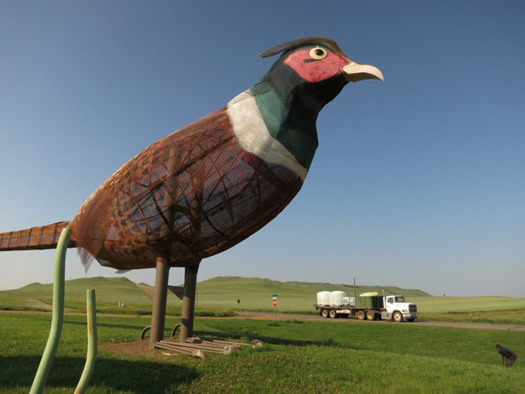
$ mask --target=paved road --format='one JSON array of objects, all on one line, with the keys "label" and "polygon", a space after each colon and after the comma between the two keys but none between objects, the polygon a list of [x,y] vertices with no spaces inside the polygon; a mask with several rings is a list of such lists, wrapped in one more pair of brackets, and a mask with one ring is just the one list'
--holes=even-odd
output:
[{"label": "paved road", "polygon": [[[310,321],[331,321],[335,323],[348,323],[365,324],[399,324],[388,321],[383,321],[379,320],[375,321],[362,321],[352,318],[345,318],[327,319],[320,316],[314,315],[286,314],[278,313],[274,315],[273,313],[253,312],[238,312],[238,316],[236,318],[244,319],[265,320],[287,320]],[[426,322],[416,321],[414,322],[406,322],[400,324],[407,324],[419,326],[455,327],[460,328],[485,329],[499,330],[516,331],[525,331],[525,325],[485,324],[487,323],[469,323],[447,322]]]}]

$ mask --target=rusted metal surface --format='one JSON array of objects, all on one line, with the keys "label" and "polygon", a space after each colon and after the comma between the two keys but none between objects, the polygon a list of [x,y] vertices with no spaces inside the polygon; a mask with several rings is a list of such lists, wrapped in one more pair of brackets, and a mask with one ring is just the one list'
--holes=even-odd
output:
[{"label": "rusted metal surface", "polygon": [[156,142],[127,163],[104,183],[83,205],[71,224],[77,246],[86,250],[102,264],[120,269],[153,268],[159,254],[170,256],[168,266],[188,266],[231,247],[257,231],[282,211],[300,189],[302,182],[295,173],[284,167],[265,162],[243,149],[233,134],[231,123],[225,110],[220,110]]},{"label": "rusted metal surface", "polygon": [[[0,233],[0,251],[28,250],[39,249],[55,249],[62,231],[70,223],[66,221],[62,221],[49,225],[31,228],[23,230]],[[75,242],[70,240],[68,246],[69,247],[75,247]]]},{"label": "rusted metal surface", "polygon": [[243,149],[233,132],[227,112],[221,109],[158,141],[146,149],[119,169],[88,198],[72,221],[1,234],[1,250],[45,249],[55,247],[61,228],[69,226],[73,231],[69,247],[80,247],[84,251],[80,256],[86,261],[93,257],[101,264],[119,269],[154,268],[158,255],[170,255],[168,265],[184,267],[232,247],[264,226],[282,211],[301,188],[302,180],[292,171],[285,167],[266,162]]}]

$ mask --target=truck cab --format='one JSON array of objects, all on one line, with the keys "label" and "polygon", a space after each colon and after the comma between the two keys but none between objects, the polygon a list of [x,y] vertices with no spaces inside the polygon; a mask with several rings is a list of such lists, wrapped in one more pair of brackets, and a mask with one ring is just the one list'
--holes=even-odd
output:
[{"label": "truck cab", "polygon": [[398,322],[405,320],[406,321],[414,321],[417,317],[417,307],[415,304],[407,303],[403,295],[390,295],[384,297],[384,306],[385,310],[381,312],[382,319],[392,319]]}]

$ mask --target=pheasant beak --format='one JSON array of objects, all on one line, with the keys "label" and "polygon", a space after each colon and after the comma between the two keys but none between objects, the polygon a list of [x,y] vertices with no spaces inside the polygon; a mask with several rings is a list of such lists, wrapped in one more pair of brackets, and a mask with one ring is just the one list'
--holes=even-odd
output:
[{"label": "pheasant beak", "polygon": [[352,61],[342,68],[347,81],[356,82],[363,80],[370,79],[378,79],[384,82],[384,78],[382,72],[377,68],[373,66],[369,65],[362,65]]}]

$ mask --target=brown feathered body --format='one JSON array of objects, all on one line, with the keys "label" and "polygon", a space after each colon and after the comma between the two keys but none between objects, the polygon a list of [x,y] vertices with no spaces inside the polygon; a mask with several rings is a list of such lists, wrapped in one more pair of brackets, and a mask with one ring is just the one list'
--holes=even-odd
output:
[{"label": "brown feathered body", "polygon": [[242,148],[234,134],[227,112],[224,108],[156,142],[127,163],[107,180],[84,204],[69,226],[73,231],[76,246],[86,249],[102,264],[121,269],[145,268],[153,267],[157,256],[162,255],[169,257],[169,266],[185,266],[227,249],[254,233],[277,215],[284,208],[300,189],[302,182],[297,175],[285,167],[265,162]]}]

